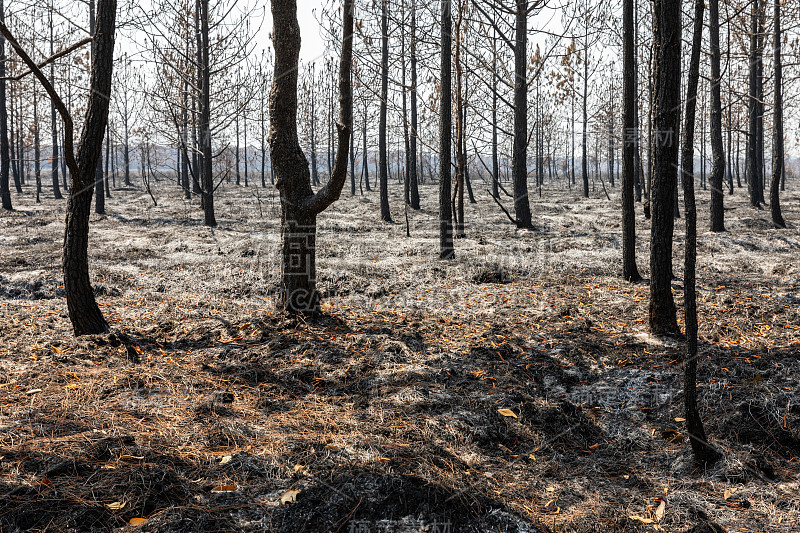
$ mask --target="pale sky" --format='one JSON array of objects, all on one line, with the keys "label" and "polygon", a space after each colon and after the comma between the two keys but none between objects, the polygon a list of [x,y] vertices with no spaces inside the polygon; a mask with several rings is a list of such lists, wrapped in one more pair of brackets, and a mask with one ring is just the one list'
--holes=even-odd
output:
[{"label": "pale sky", "polygon": [[[320,37],[319,26],[317,22],[317,18],[321,10],[322,2],[319,0],[297,0],[297,15],[301,30],[301,59],[304,61],[312,61],[323,56],[324,52],[324,46],[322,38]],[[257,0],[259,3],[267,1],[267,8],[266,19],[259,38],[262,47],[268,42],[272,29],[271,7],[268,0]]]}]

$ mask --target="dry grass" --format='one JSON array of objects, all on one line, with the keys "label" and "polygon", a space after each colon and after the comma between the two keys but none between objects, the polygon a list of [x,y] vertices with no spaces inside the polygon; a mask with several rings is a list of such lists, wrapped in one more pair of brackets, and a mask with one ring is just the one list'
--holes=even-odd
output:
[{"label": "dry grass", "polygon": [[[58,273],[63,204],[50,200],[35,207],[29,195],[16,201],[23,209],[0,218],[0,531],[104,531],[122,527],[133,517],[147,518],[142,531],[345,531],[356,525],[432,532],[434,522],[449,523],[452,531],[681,531],[709,519],[732,531],[793,531],[800,519],[797,476],[800,451],[800,361],[800,299],[797,228],[772,230],[764,213],[747,209],[742,192],[726,200],[728,234],[700,233],[701,393],[708,433],[726,458],[704,472],[693,463],[687,443],[666,440],[682,429],[681,343],[652,339],[645,330],[648,285],[622,283],[616,276],[620,250],[619,201],[577,199],[571,191],[545,191],[549,201],[532,198],[538,226],[534,232],[515,232],[485,194],[468,211],[468,238],[457,241],[457,261],[436,261],[434,187],[423,187],[423,211],[409,213],[412,238],[406,238],[404,224],[379,224],[377,196],[345,198],[319,219],[319,284],[326,297],[323,318],[305,321],[275,314],[272,301],[278,278],[277,202],[272,190],[227,187],[218,198],[219,229],[200,227],[196,206],[185,203],[172,185],[161,184],[157,208],[141,190],[116,190],[107,217],[93,217],[91,240],[93,278],[113,335],[72,338]],[[787,220],[800,220],[800,199],[791,191],[784,196]],[[630,516],[655,517],[658,496],[668,500],[659,522],[647,525]],[[640,220],[640,267],[647,257],[646,224]],[[676,235],[676,271],[681,272],[681,220]],[[299,490],[296,503],[280,505],[286,490]],[[702,194],[700,228],[706,228],[707,194]],[[676,299],[683,295],[680,278],[674,283]],[[503,417],[497,409],[511,409],[517,418]]]}]

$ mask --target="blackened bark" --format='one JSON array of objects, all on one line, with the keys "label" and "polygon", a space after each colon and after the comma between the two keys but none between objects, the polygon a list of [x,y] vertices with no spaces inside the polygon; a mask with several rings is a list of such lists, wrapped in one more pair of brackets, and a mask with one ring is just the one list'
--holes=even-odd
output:
[{"label": "blackened bark", "polygon": [[353,0],[345,0],[343,12],[343,37],[339,71],[339,94],[340,122],[338,126],[338,144],[334,167],[328,183],[315,194],[312,190],[308,162],[300,146],[297,135],[297,72],[300,48],[300,30],[296,13],[296,0],[272,0],[273,25],[273,42],[275,53],[275,69],[269,103],[270,113],[270,135],[269,139],[271,160],[281,198],[282,278],[278,307],[285,311],[295,313],[314,313],[319,311],[320,296],[316,288],[316,216],[338,199],[347,177],[347,163],[352,125],[352,99],[351,80],[353,20]]},{"label": "blackened bark", "polygon": [[[6,67],[5,38],[0,36],[0,203],[5,210],[13,210],[13,205],[11,200],[9,183],[10,175],[10,154],[8,134],[8,118],[6,98]],[[0,21],[4,22],[5,18],[3,0],[0,0]]]},{"label": "blackened bark", "polygon": [[642,280],[636,264],[636,252],[634,197],[635,165],[635,153],[637,149],[636,99],[636,91],[634,71],[636,67],[633,34],[633,0],[624,0],[623,7],[623,124],[622,199],[622,229],[623,233],[622,246],[622,275],[625,280],[634,282]]},{"label": "blackened bark", "polygon": [[[105,214],[105,203],[103,179],[102,164],[102,157],[99,157],[97,163],[94,176],[95,198],[95,213],[100,214]],[[96,25],[95,14],[95,0],[90,0],[89,5],[90,14],[89,17],[89,28],[90,36],[94,37]],[[93,41],[91,49],[92,59],[96,52],[95,47],[95,41]],[[101,155],[102,153],[102,145],[101,147]],[[101,141],[102,143],[102,134]]]},{"label": "blackened bark", "polygon": [[696,100],[702,39],[704,7],[704,0],[696,0],[694,16],[694,27],[690,62],[687,85],[685,121],[682,146],[681,165],[683,176],[686,233],[684,271],[684,296],[686,335],[686,350],[684,362],[684,394],[687,430],[695,459],[700,462],[710,462],[717,454],[708,443],[697,405],[696,374],[698,355],[697,341],[698,331],[696,287],[696,212],[693,163],[694,157],[694,137],[696,110]]},{"label": "blackened bark", "polygon": [[759,43],[759,0],[752,0],[751,5],[751,23],[749,61],[749,89],[748,112],[749,126],[747,148],[748,169],[747,174],[747,181],[751,207],[761,209],[761,203],[759,197],[761,186],[759,179],[761,165],[758,154],[759,150],[759,107],[758,102],[762,95],[758,92],[759,82],[759,64],[762,60]]},{"label": "blackened bark", "polygon": [[726,167],[722,133],[721,82],[719,30],[719,0],[709,0],[709,32],[711,52],[711,91],[710,132],[713,164],[710,178],[711,194],[710,218],[711,226],[711,231],[718,232],[725,231],[724,220],[723,193],[723,183]]},{"label": "blackened bark", "polygon": [[452,213],[450,201],[451,185],[451,164],[452,144],[451,131],[452,127],[451,84],[451,61],[452,37],[451,0],[440,0],[441,48],[441,69],[440,73],[441,83],[440,115],[439,188],[440,259],[451,259],[455,257],[453,244]]},{"label": "blackened bark", "polygon": [[772,20],[774,25],[773,46],[775,73],[775,101],[773,105],[773,131],[772,144],[774,156],[772,163],[772,177],[769,190],[769,206],[772,222],[776,228],[786,228],[786,223],[783,219],[780,201],[781,180],[785,169],[783,138],[783,59],[781,55],[781,39],[783,38],[781,30],[781,13],[780,0],[774,0],[774,15]]},{"label": "blackened bark", "polygon": [[527,74],[527,32],[528,0],[516,0],[514,61],[515,59],[514,102],[514,131],[512,163],[513,171],[514,204],[515,208],[516,224],[519,228],[532,228],[532,218],[529,201],[527,177],[527,154],[528,132],[527,122],[528,106],[527,97],[528,93]]},{"label": "blackened bark", "polygon": [[214,209],[214,184],[212,168],[213,161],[211,131],[210,122],[211,118],[210,99],[210,60],[209,23],[209,0],[198,0],[200,7],[200,29],[198,37],[198,53],[200,57],[199,72],[200,89],[199,108],[200,121],[199,128],[200,143],[201,149],[200,165],[202,176],[202,187],[204,218],[205,225],[212,227],[217,225]]},{"label": "blackened bark", "polygon": [[775,76],[775,90],[773,110],[773,161],[770,188],[770,208],[772,221],[776,228],[785,228],[786,224],[782,215],[780,204],[780,190],[781,180],[785,170],[784,151],[783,110],[782,77],[782,57],[781,42],[782,36],[781,25],[780,0],[774,0],[774,12],[773,21],[774,27],[773,44]]},{"label": "blackened bark", "polygon": [[651,187],[651,204],[652,216],[650,262],[651,275],[650,282],[649,324],[652,334],[678,334],[675,306],[671,288],[672,266],[672,238],[674,226],[673,216],[677,178],[679,120],[681,65],[680,59],[681,43],[681,0],[655,0],[653,12],[654,24],[654,49],[656,65],[654,96],[653,180]]},{"label": "blackened bark", "polygon": [[379,178],[381,219],[386,222],[392,222],[388,198],[388,164],[387,141],[387,119],[388,95],[388,0],[382,0],[381,7],[381,40],[382,44],[381,53],[381,85],[379,131]]},{"label": "blackened bark", "polygon": [[409,164],[408,170],[410,185],[410,206],[416,210],[420,210],[420,200],[418,183],[417,158],[418,120],[417,97],[417,63],[416,20],[416,0],[411,0],[410,49],[410,55],[411,83],[410,92],[411,134],[409,144],[410,153],[408,158]]}]

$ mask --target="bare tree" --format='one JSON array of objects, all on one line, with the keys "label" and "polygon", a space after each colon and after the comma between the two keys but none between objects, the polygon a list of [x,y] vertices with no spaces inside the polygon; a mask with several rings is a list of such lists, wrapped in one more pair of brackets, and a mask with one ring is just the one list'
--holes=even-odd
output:
[{"label": "bare tree", "polygon": [[338,199],[347,177],[347,162],[352,126],[352,96],[351,81],[353,21],[354,11],[353,0],[345,0],[343,12],[342,48],[339,69],[340,122],[338,126],[338,143],[334,168],[328,183],[315,194],[311,188],[308,162],[300,147],[297,132],[297,96],[300,32],[296,11],[296,0],[272,0],[275,65],[270,101],[270,153],[281,198],[281,228],[283,248],[282,273],[279,307],[286,311],[296,313],[313,313],[319,311],[320,296],[316,288],[316,216]]},{"label": "bare tree", "polygon": [[72,178],[67,206],[66,227],[63,254],[64,286],[70,319],[76,335],[95,334],[107,331],[108,326],[95,300],[90,282],[88,264],[88,245],[89,217],[95,172],[100,158],[104,133],[107,122],[112,79],[116,13],[116,0],[99,0],[97,12],[97,31],[93,37],[94,51],[91,72],[88,106],[77,154],[73,147],[73,119],[54,87],[36,64],[19,44],[4,23],[0,21],[0,31],[44,87],[49,97],[54,101],[64,123],[65,142],[64,153]]}]

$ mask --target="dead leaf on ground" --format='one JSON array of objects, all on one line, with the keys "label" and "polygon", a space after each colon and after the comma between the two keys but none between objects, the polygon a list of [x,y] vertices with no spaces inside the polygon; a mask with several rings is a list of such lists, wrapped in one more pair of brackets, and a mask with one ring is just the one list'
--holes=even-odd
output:
[{"label": "dead leaf on ground", "polygon": [[504,408],[500,408],[502,409],[498,409],[498,413],[505,417],[518,418],[517,416],[512,410]]},{"label": "dead leaf on ground", "polygon": [[288,490],[282,495],[281,500],[281,505],[295,502],[297,497],[299,494],[299,490]]}]

